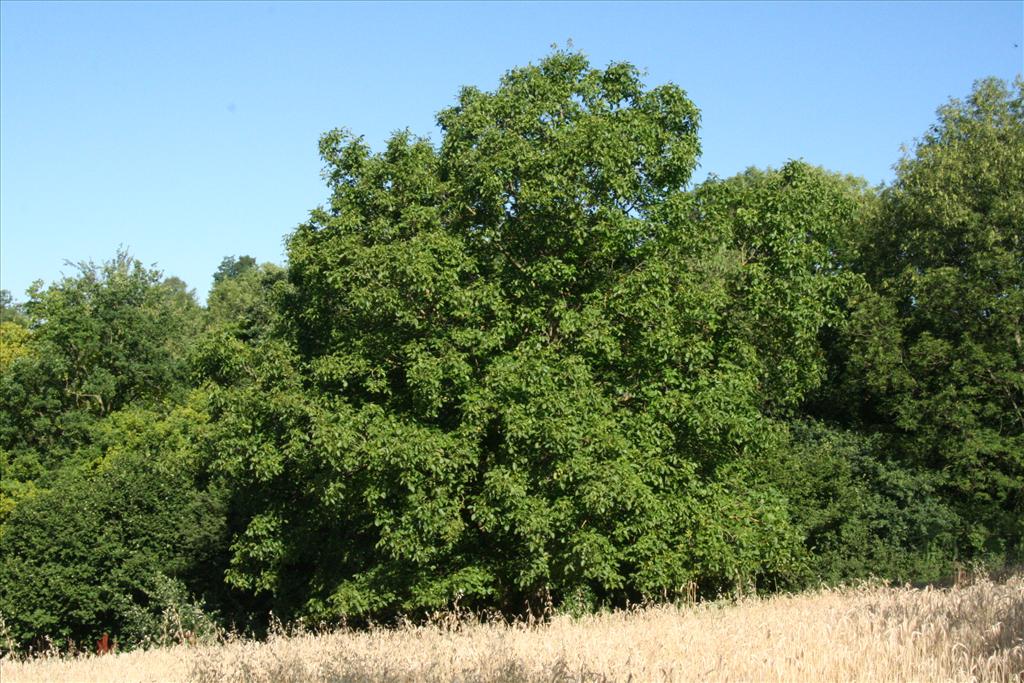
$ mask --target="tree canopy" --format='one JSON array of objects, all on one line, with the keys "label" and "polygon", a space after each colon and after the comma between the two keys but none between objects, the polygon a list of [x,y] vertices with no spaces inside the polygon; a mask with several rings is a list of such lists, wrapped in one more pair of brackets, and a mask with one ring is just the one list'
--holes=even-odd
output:
[{"label": "tree canopy", "polygon": [[860,395],[867,398],[877,426],[889,432],[902,458],[936,472],[968,523],[959,541],[968,554],[1019,547],[1024,534],[1024,239],[1024,85],[1019,79],[1012,89],[994,79],[979,81],[968,100],[955,100],[939,109],[939,120],[897,166],[897,181],[882,194],[881,214],[862,261],[872,291],[856,304],[850,323],[850,369]]},{"label": "tree canopy", "polygon": [[833,177],[800,163],[741,182],[709,182],[693,193],[686,190],[699,153],[697,109],[676,85],[645,89],[636,70],[625,63],[594,70],[580,54],[557,53],[537,65],[510,71],[494,93],[465,88],[456,105],[439,113],[440,145],[399,132],[379,154],[344,131],[331,131],[320,141],[332,200],[293,233],[288,242],[290,292],[281,311],[287,335],[216,359],[213,422],[222,430],[213,464],[251,504],[249,525],[236,543],[229,582],[280,597],[279,611],[325,616],[438,607],[457,597],[516,608],[547,596],[604,599],[665,595],[696,581],[716,588],[784,573],[796,565],[800,543],[778,490],[755,483],[758,463],[782,446],[784,417],[824,374],[816,336],[835,314],[843,279],[830,259],[830,239],[856,208],[851,196]]},{"label": "tree canopy", "polygon": [[1019,562],[1024,525],[1024,82],[979,81],[969,96],[940,107],[937,121],[897,165],[895,182],[881,187],[799,161],[692,184],[700,153],[698,108],[676,84],[648,87],[629,63],[596,68],[580,53],[556,51],[537,63],[508,71],[493,92],[467,87],[437,117],[438,141],[398,131],[376,152],[349,130],[330,130],[319,140],[329,198],[287,237],[287,265],[260,264],[251,256],[224,257],[204,308],[184,284],[120,252],[105,265],[79,264],[76,275],[30,289],[24,305],[0,296],[0,614],[19,648],[50,634],[68,643],[109,631],[130,643],[146,643],[163,610],[208,607],[224,620],[259,632],[271,615],[346,623],[419,615],[454,604],[512,614],[789,588],[877,575],[899,580],[936,581],[960,562]]},{"label": "tree canopy", "polygon": [[44,289],[41,282],[32,286],[24,308],[30,334],[22,337],[23,349],[10,352],[13,357],[0,376],[0,448],[16,459],[38,460],[46,469],[57,466],[70,452],[87,443],[89,424],[130,404],[153,405],[180,395],[188,380],[187,351],[191,337],[198,331],[199,307],[181,281],[163,280],[161,272],[146,267],[122,251],[101,267],[89,262],[77,264],[78,276],[70,276]]}]

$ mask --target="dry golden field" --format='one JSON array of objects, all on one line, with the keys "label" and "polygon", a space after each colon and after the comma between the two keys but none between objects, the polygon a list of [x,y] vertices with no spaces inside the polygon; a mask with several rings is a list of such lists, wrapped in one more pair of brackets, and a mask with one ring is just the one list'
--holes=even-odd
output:
[{"label": "dry golden field", "polygon": [[800,595],[698,604],[694,606],[659,606],[581,618],[557,616],[543,625],[483,623],[448,616],[430,625],[321,634],[276,635],[264,643],[230,638],[218,645],[183,646],[78,658],[44,657],[29,661],[0,661],[0,679],[5,683],[36,681],[196,681],[200,682],[397,681],[950,681],[1024,681],[1024,574],[997,583],[986,579],[952,589],[868,587],[816,591]]}]

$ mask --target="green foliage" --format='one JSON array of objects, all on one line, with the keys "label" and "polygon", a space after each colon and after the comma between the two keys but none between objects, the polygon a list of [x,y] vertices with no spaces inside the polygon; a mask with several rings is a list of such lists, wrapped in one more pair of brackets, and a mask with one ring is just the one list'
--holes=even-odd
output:
[{"label": "green foliage", "polygon": [[950,101],[886,189],[798,162],[687,187],[700,152],[697,109],[677,85],[648,88],[628,63],[593,69],[582,54],[557,51],[537,64],[511,70],[493,93],[467,87],[439,117],[439,144],[398,131],[378,154],[345,130],[330,131],[319,142],[331,196],[288,239],[288,269],[232,255],[221,262],[204,312],[186,286],[122,254],[44,289],[37,283],[22,306],[0,293],[0,622],[21,648],[47,635],[83,643],[109,631],[128,645],[213,635],[216,614],[258,630],[264,614],[329,620],[423,614],[451,604],[504,610],[586,609],[652,598],[790,587],[875,574],[898,580],[936,580],[960,560],[1019,560],[1024,527],[1024,84],[980,81],[967,101]]},{"label": "green foliage", "polygon": [[0,323],[0,372],[6,371],[16,359],[29,354],[28,343],[31,333],[26,327],[13,321],[6,320]]},{"label": "green foliage", "polygon": [[833,583],[873,575],[899,581],[934,581],[951,574],[955,531],[961,521],[937,490],[940,479],[934,472],[900,462],[885,436],[832,427],[816,422],[792,422],[790,429],[790,442],[778,461],[768,464],[762,475],[788,497],[789,508],[807,548],[807,581]]},{"label": "green foliage", "polygon": [[[779,171],[750,170],[729,180],[711,180],[696,190],[694,234],[704,240],[721,233],[736,264],[733,307],[721,318],[738,341],[750,347],[760,364],[756,369],[763,410],[770,415],[787,416],[798,407],[806,394],[819,386],[827,371],[820,341],[821,334],[842,321],[841,304],[849,292],[858,289],[859,279],[846,269],[836,250],[848,239],[847,231],[864,219],[864,189],[857,181],[799,163],[790,163]],[[702,267],[716,266],[714,257],[704,256]]]},{"label": "green foliage", "polygon": [[884,193],[878,226],[862,259],[872,290],[855,300],[847,332],[849,396],[867,396],[866,416],[873,427],[893,433],[893,447],[907,463],[937,473],[940,491],[951,499],[965,521],[958,538],[959,551],[965,558],[990,553],[1019,555],[1024,534],[1024,354],[1021,338],[1024,321],[1024,84],[1019,79],[1012,90],[994,79],[978,82],[967,101],[954,100],[939,110],[939,121],[897,167],[898,181]]},{"label": "green foliage", "polygon": [[335,130],[320,142],[333,198],[289,239],[290,290],[283,297],[281,334],[254,344],[220,344],[206,348],[201,365],[212,381],[211,467],[225,479],[248,523],[235,540],[229,583],[272,597],[275,612],[330,617],[435,608],[457,598],[514,610],[552,598],[589,595],[600,602],[672,594],[695,581],[708,593],[796,575],[801,547],[782,494],[757,484],[756,470],[785,443],[779,419],[823,376],[817,333],[834,315],[843,280],[830,261],[829,239],[855,209],[848,193],[828,175],[798,163],[755,179],[708,183],[692,195],[684,190],[697,158],[697,109],[675,85],[645,90],[635,69],[622,63],[597,71],[579,54],[556,53],[539,64],[509,72],[493,94],[469,88],[437,118],[445,134],[439,148],[403,132],[394,136],[383,153],[373,155],[361,140]]},{"label": "green foliage", "polygon": [[90,472],[70,468],[62,471],[49,488],[21,502],[12,513],[0,537],[0,609],[14,639],[20,647],[40,646],[42,636],[52,636],[59,645],[91,643],[106,631],[131,646],[132,628],[138,633],[141,612],[160,614],[166,605],[153,597],[160,595],[162,576],[186,579],[194,589],[204,583],[203,573],[222,544],[223,517],[215,497],[197,491],[182,467],[141,454],[109,459],[101,470]]},{"label": "green foliage", "polygon": [[[102,266],[82,262],[77,277],[67,277],[45,289],[38,283],[31,288],[25,308],[30,321],[31,334],[25,341],[25,351],[0,371],[0,449],[11,452],[11,459],[52,470],[90,441],[89,430],[102,418],[130,404],[150,406],[183,396],[188,376],[187,351],[200,322],[199,310],[193,296],[178,279],[163,280],[159,272],[145,268],[122,251]],[[21,468],[28,470],[37,466],[25,464]]]},{"label": "green foliage", "polygon": [[253,262],[240,265],[246,258],[252,261],[251,257],[242,257],[237,262],[225,263],[214,277],[214,284],[208,297],[207,314],[208,329],[220,333],[225,333],[244,339],[252,339],[269,332],[276,319],[276,290],[286,285],[286,270],[271,263],[257,265]]},{"label": "green foliage", "polygon": [[213,279],[215,287],[224,281],[237,278],[252,269],[257,267],[256,259],[251,256],[244,255],[240,257],[229,256],[223,259],[218,269],[214,274]]},{"label": "green foliage", "polygon": [[122,642],[143,647],[166,647],[188,643],[214,643],[223,633],[223,629],[217,620],[217,615],[210,612],[202,600],[195,599],[182,581],[170,578],[159,572],[148,585],[143,588],[145,595],[144,600],[132,603],[126,610]]},{"label": "green foliage", "polygon": [[44,635],[63,643],[88,641],[106,630],[126,644],[139,634],[140,615],[162,610],[156,601],[161,573],[187,579],[189,590],[220,591],[216,554],[224,528],[217,496],[200,492],[192,483],[199,467],[191,442],[205,422],[201,396],[188,396],[188,350],[201,323],[200,310],[184,284],[121,254],[102,266],[79,264],[79,273],[45,289],[35,284],[25,308],[30,327],[18,335],[19,347],[5,343],[5,363],[0,369],[0,607],[20,646],[38,644]]},{"label": "green foliage", "polygon": [[27,317],[25,316],[23,304],[16,303],[8,290],[0,290],[0,323],[14,323],[23,327],[28,325]]},{"label": "green foliage", "polygon": [[148,269],[122,251],[111,261],[99,266],[89,263],[78,264],[79,276],[66,278],[44,290],[39,285],[32,287],[26,309],[33,322],[34,340],[55,364],[68,397],[77,407],[92,406],[100,416],[117,410],[128,403],[161,400],[182,384],[186,342],[198,323],[197,307],[192,293],[177,279],[164,280],[158,271]]}]

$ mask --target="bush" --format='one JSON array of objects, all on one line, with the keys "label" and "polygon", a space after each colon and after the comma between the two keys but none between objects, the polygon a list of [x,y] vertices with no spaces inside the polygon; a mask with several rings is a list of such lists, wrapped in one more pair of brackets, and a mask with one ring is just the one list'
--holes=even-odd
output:
[{"label": "bush", "polygon": [[936,475],[923,469],[916,469],[889,457],[885,435],[869,435],[810,421],[792,423],[790,448],[770,474],[775,486],[786,493],[795,523],[806,540],[808,578],[833,582],[872,575],[899,581],[933,581],[949,574],[956,559],[955,532],[960,521],[951,507],[936,492]]},{"label": "bush", "polygon": [[168,605],[167,577],[179,579],[183,587],[202,586],[210,561],[223,546],[224,521],[217,497],[196,489],[184,469],[145,455],[125,455],[106,462],[101,470],[65,469],[50,488],[22,501],[13,511],[0,538],[0,608],[15,643],[20,647],[37,647],[47,635],[60,646],[95,641],[106,631],[127,646],[148,636],[143,613],[158,619]]}]

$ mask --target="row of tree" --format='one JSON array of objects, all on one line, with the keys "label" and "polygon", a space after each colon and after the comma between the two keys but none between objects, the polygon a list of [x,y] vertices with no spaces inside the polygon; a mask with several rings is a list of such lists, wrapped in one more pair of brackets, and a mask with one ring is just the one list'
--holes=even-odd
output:
[{"label": "row of tree", "polygon": [[123,254],[29,293],[25,304],[3,301],[0,365],[0,612],[9,647],[88,641],[106,631],[131,644],[156,636],[167,609],[189,616],[194,632],[217,621],[259,630],[268,614],[328,622],[421,614],[454,603],[515,614],[549,605],[575,610],[688,594],[793,588],[875,574],[899,580],[937,580],[957,562],[1019,562],[1024,514],[1024,84],[981,80],[967,99],[942,106],[936,123],[897,165],[895,182],[882,188],[800,162],[689,186],[700,151],[698,110],[678,86],[645,87],[628,63],[595,70],[580,53],[555,52],[538,64],[509,71],[493,93],[468,88],[439,116],[440,144],[400,131],[377,153],[343,130],[325,134],[320,147],[331,198],[289,236],[287,269],[242,258],[225,258],[204,308],[183,284]]}]

